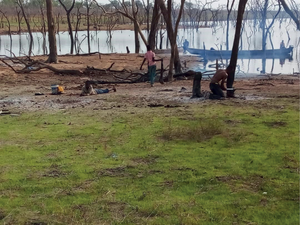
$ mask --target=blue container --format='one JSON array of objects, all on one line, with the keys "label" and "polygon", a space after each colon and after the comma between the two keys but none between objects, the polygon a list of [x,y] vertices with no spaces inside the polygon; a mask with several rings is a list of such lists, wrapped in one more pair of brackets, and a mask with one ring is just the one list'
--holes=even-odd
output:
[{"label": "blue container", "polygon": [[60,85],[51,85],[52,94],[55,95],[59,94],[58,93],[58,86]]}]

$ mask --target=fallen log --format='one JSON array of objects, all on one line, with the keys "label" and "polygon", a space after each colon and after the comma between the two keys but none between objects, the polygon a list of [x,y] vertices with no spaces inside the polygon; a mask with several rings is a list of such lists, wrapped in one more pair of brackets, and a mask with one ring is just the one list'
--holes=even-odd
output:
[{"label": "fallen log", "polygon": [[198,72],[191,70],[188,71],[183,73],[173,75],[174,78],[177,78],[182,76],[189,77],[194,76],[200,73],[201,74],[203,73],[199,72]]}]

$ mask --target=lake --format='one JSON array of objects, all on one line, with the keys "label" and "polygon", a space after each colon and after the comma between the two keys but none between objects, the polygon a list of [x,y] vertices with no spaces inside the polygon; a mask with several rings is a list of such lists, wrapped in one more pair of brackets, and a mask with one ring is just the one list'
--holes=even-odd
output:
[{"label": "lake", "polygon": [[[282,39],[288,47],[290,45],[294,46],[293,59],[291,60],[287,59],[283,61],[278,59],[267,59],[265,62],[265,73],[284,74],[300,73],[300,32],[296,30],[295,25],[287,19],[281,23],[277,20],[270,31],[274,48],[279,48]],[[190,42],[189,47],[194,48],[203,48],[204,42],[206,49],[226,49],[226,22],[220,22],[212,27],[203,28],[199,28],[198,32],[194,29],[179,29],[178,34],[178,46],[181,46],[185,38]],[[112,32],[112,37],[111,41],[107,41],[107,31],[91,31],[91,52],[112,53],[126,53],[126,45],[134,53],[134,32],[130,30],[116,30]],[[12,46],[10,46],[10,39],[8,35],[0,35],[0,55],[5,55],[10,56],[10,49],[16,56],[28,55],[28,35],[25,33],[20,35],[12,35]],[[260,29],[253,25],[253,21],[245,21],[242,37],[240,42],[243,50],[256,49],[261,49],[262,41],[262,35]],[[238,75],[246,75],[260,74],[263,69],[264,62],[260,59],[244,59],[238,61]],[[62,55],[70,53],[70,42],[68,32],[61,32],[56,35],[57,41],[58,54]],[[33,55],[44,55],[42,45],[43,42],[42,33],[33,33],[34,38]],[[82,41],[80,53],[87,53],[87,46],[86,31],[78,31],[78,39]],[[230,23],[229,49],[231,49],[235,31],[234,22]],[[162,47],[166,49],[166,33],[165,31]],[[146,48],[141,40],[141,53],[145,53]],[[190,68],[196,70],[203,69],[209,69],[208,67],[204,68],[199,61],[199,68]],[[271,43],[268,37],[267,44],[267,49],[272,49]],[[48,46],[48,40],[46,36],[46,43]],[[146,31],[144,31],[145,36],[147,37]],[[222,62],[226,64],[226,59]]]}]

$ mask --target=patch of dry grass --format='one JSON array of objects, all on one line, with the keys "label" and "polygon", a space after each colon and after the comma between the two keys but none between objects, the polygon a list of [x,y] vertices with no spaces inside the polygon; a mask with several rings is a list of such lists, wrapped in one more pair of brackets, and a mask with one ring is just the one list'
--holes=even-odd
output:
[{"label": "patch of dry grass", "polygon": [[208,140],[217,135],[221,135],[224,131],[223,126],[219,121],[212,119],[208,119],[206,120],[199,120],[191,125],[185,126],[187,125],[181,125],[175,124],[170,121],[167,122],[167,126],[163,130],[160,136],[163,139],[167,141],[177,140],[188,141],[202,142],[203,141]]}]

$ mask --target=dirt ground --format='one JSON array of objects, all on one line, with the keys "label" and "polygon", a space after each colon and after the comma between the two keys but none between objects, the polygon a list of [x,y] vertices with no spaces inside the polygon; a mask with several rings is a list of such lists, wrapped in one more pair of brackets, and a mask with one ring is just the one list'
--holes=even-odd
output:
[{"label": "dirt ground", "polygon": [[[69,75],[67,76],[57,75],[47,69],[26,74],[17,74],[0,62],[0,111],[4,109],[8,110],[12,113],[18,113],[30,111],[47,110],[52,110],[56,111],[65,109],[76,108],[88,108],[96,110],[101,110],[133,106],[134,107],[144,107],[164,105],[165,107],[186,104],[201,104],[216,101],[203,98],[195,99],[191,99],[192,89],[192,80],[177,80],[163,84],[157,83],[151,88],[148,82],[131,84],[116,84],[117,91],[106,94],[80,97],[81,88],[85,80],[90,79],[96,80],[102,78],[98,76],[89,77]],[[237,78],[234,84],[236,91],[237,99],[227,99],[224,101],[253,101],[268,98],[293,98],[299,101],[299,76],[291,75],[284,75],[276,76],[269,75],[267,76],[259,76],[255,78]],[[112,69],[116,71],[125,69],[138,72],[143,58],[143,54],[102,54],[100,60],[99,55],[85,56],[59,56],[59,64],[54,64],[51,66],[62,69],[75,69],[82,70],[89,66],[101,69],[108,68],[114,62]],[[186,64],[185,70],[195,69],[200,63],[196,56],[182,56],[181,60]],[[51,84],[59,84],[65,88],[65,93],[61,95],[51,95]],[[207,93],[209,90],[209,82],[210,78],[206,76],[202,81],[202,91]],[[158,54],[157,56],[163,58],[165,63],[165,68],[168,63],[168,54]],[[145,64],[142,71],[145,73],[147,68]],[[45,95],[34,95],[39,92]],[[46,57],[37,57],[40,59],[46,59]],[[98,86],[99,87],[106,87],[106,85]]]}]

